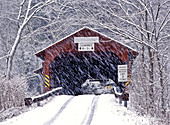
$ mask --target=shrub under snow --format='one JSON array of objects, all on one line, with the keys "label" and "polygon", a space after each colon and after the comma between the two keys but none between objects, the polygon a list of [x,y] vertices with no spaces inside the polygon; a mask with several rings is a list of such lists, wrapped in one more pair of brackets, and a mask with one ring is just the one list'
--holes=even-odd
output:
[{"label": "shrub under snow", "polygon": [[[26,96],[27,91],[27,87],[26,78],[24,77],[19,77],[17,76],[15,77],[10,80],[2,79],[0,83],[0,112],[1,116],[0,117],[0,121],[4,119],[5,117],[8,118],[6,117],[11,117],[17,113],[18,115],[18,110],[14,112],[17,112],[15,113],[12,111],[17,109],[21,110],[20,106],[21,107],[25,105],[24,103],[24,99]],[[3,113],[9,110],[13,110],[9,112],[12,114],[7,114],[5,113],[6,116],[5,116],[1,114],[5,114]]]}]

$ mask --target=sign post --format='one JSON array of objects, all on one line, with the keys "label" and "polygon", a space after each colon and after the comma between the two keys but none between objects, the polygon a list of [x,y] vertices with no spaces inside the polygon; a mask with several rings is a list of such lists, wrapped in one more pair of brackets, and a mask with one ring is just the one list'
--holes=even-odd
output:
[{"label": "sign post", "polygon": [[118,82],[127,82],[128,81],[127,76],[127,65],[118,65]]}]

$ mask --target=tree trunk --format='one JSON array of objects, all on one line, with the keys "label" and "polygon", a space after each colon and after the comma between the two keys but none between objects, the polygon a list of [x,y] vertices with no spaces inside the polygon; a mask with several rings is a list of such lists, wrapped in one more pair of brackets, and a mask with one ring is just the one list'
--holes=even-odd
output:
[{"label": "tree trunk", "polygon": [[[153,67],[154,69],[153,64],[153,56],[152,51],[150,47],[147,47],[148,51],[149,59],[149,99],[150,97],[149,107],[151,116],[154,116],[154,83],[153,85],[154,78]],[[148,13],[149,12],[145,11],[145,29],[148,30]],[[147,38],[148,43],[152,43],[152,41],[150,41],[150,35],[151,34],[147,33],[146,32]]]},{"label": "tree trunk", "polygon": [[20,39],[21,37],[22,31],[25,25],[22,25],[18,30],[17,35],[15,40],[14,45],[13,45],[8,57],[7,64],[7,76],[6,76],[8,80],[11,78],[11,73],[13,62],[13,58],[14,56],[19,43],[20,43]]},{"label": "tree trunk", "polygon": [[[158,66],[160,79],[159,78],[161,89],[161,107],[162,111],[161,111],[164,118],[166,113],[166,108],[165,95],[164,93],[165,89],[165,85],[163,79],[163,67],[161,67],[160,56],[159,58],[158,52],[156,56],[158,62]],[[157,51],[158,50],[158,46],[156,42]]]}]

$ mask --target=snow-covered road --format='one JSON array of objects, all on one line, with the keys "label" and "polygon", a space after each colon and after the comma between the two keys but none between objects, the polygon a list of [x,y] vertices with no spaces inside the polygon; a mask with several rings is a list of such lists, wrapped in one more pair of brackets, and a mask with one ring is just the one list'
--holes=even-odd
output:
[{"label": "snow-covered road", "polygon": [[76,96],[78,97],[73,97],[71,98],[67,101],[66,102],[56,114],[56,115],[47,122],[44,124],[47,125],[51,124],[58,125],[86,125],[91,123],[93,117],[94,111],[97,101],[98,97],[96,96]]},{"label": "snow-covered road", "polygon": [[119,105],[113,95],[107,94],[109,95],[102,95],[98,96],[92,95],[70,96],[68,96],[64,95],[55,97],[53,100],[44,106],[43,107],[39,107],[23,114],[19,116],[6,121],[7,122],[0,123],[0,125],[32,125],[125,125],[123,124],[130,125],[148,125],[149,123],[147,119],[138,116],[132,112],[127,110],[127,109]]}]

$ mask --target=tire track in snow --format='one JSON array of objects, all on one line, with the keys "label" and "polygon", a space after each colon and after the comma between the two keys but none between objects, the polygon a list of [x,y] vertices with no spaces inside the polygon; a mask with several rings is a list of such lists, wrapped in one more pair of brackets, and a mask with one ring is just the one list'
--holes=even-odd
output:
[{"label": "tire track in snow", "polygon": [[96,107],[96,105],[98,101],[99,96],[95,96],[92,101],[91,106],[89,107],[85,117],[84,118],[81,124],[82,125],[90,125],[92,121],[93,117]]},{"label": "tire track in snow", "polygon": [[73,99],[74,97],[75,96],[72,97],[66,101],[57,113],[53,118],[44,124],[44,125],[48,125],[52,124],[63,111]]}]

